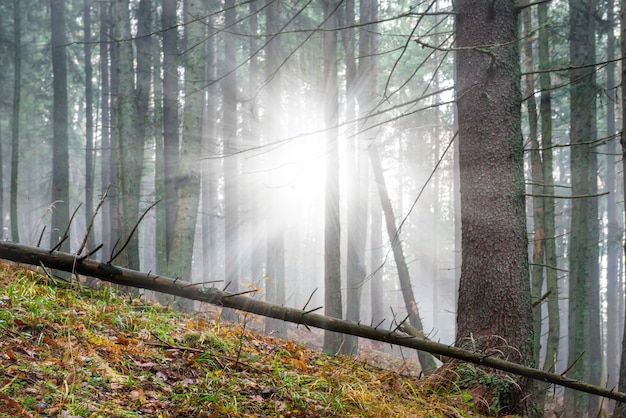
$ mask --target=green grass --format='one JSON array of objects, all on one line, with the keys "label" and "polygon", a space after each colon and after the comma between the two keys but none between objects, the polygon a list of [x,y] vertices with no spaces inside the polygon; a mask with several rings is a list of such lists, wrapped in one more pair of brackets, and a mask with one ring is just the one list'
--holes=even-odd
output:
[{"label": "green grass", "polygon": [[345,357],[330,357],[288,340],[281,340],[254,333],[245,327],[255,318],[248,317],[240,325],[221,322],[217,313],[186,315],[122,295],[108,285],[97,291],[64,282],[54,282],[48,278],[10,264],[0,264],[0,417],[70,416],[75,417],[281,417],[413,417],[480,416],[472,412],[472,397],[466,392],[452,390],[435,393],[427,388],[415,377],[403,377],[392,371],[378,369]]}]

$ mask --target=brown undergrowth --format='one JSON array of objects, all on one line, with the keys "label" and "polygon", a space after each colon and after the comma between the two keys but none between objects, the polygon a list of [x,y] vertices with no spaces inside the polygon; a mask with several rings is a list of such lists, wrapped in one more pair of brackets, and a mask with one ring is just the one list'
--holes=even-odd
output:
[{"label": "brown undergrowth", "polygon": [[0,264],[0,417],[302,417],[475,417],[474,400],[470,394],[454,388],[434,391],[417,378],[372,366],[362,359],[327,356],[289,340],[280,340],[250,331],[246,325],[255,319],[248,317],[236,324],[226,323],[213,313],[189,315],[121,295],[108,286],[96,291],[84,287],[57,281],[14,265]]}]

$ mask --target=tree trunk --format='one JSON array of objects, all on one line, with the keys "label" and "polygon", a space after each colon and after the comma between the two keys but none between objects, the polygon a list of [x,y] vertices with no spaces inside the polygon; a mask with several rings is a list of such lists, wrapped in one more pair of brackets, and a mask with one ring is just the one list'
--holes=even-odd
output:
[{"label": "tree trunk", "polygon": [[119,262],[132,268],[139,268],[139,242],[137,233],[131,234],[138,221],[140,189],[144,153],[143,140],[139,135],[135,80],[134,57],[132,44],[127,41],[131,39],[129,0],[113,0],[113,38],[118,41],[115,47],[115,67],[116,89],[113,107],[114,111],[114,140],[117,157],[118,183],[118,214],[121,240],[128,243],[122,254],[122,258]]},{"label": "tree trunk", "polygon": [[[339,184],[338,115],[337,35],[336,29],[337,25],[336,10],[341,5],[335,0],[323,0],[324,25],[323,42],[324,80],[324,116],[326,152],[325,191],[325,224],[324,229],[325,291],[325,314],[330,317],[337,318],[342,318],[341,270],[340,208]],[[337,354],[343,344],[343,336],[327,330],[324,334],[323,348],[326,353]]]},{"label": "tree trunk", "polygon": [[[395,261],[402,294],[407,311],[409,324],[419,332],[423,333],[423,325],[419,313],[417,304],[414,295],[407,264],[403,252],[399,232],[395,224],[395,219],[385,183],[382,167],[376,146],[370,146],[369,152],[372,169],[377,186],[381,205],[386,223],[387,230]],[[418,358],[423,372],[427,375],[431,374],[436,370],[436,365],[433,358],[429,354],[419,351]]]},{"label": "tree trunk", "polygon": [[[615,58],[615,31],[614,0],[607,0],[606,4],[608,29],[607,34],[607,51],[606,86],[608,96],[607,103],[607,118],[606,135],[609,140],[606,146],[606,188],[610,193],[607,198],[607,253],[606,324],[606,352],[607,388],[617,388],[619,372],[619,338],[620,334],[619,319],[620,315],[619,302],[620,289],[622,285],[618,271],[618,267],[621,247],[620,243],[621,233],[618,219],[619,195],[616,182],[617,175],[616,170],[619,163],[617,144],[617,139],[612,139],[616,132],[616,106],[618,97],[615,79],[616,63],[612,62]],[[609,413],[612,408],[612,403],[608,407]]]},{"label": "tree trunk", "polygon": [[[364,252],[363,244],[365,240],[365,219],[367,208],[367,202],[364,198],[364,154],[360,152],[360,145],[357,122],[353,128],[357,131],[357,135],[349,140],[347,160],[347,213],[347,247],[346,260],[347,264],[346,277],[347,286],[346,293],[346,320],[354,322],[360,322],[361,291],[365,275]],[[347,0],[340,10],[341,26],[345,28],[340,32],[344,51],[344,58],[346,70],[346,112],[345,119],[349,121],[356,119],[357,86],[359,82],[355,58],[355,41],[354,37],[355,9],[354,0]],[[358,338],[351,336],[344,336],[344,344],[341,350],[342,354],[355,356],[358,352]],[[362,103],[364,108],[369,107],[364,103]]]},{"label": "tree trunk", "polygon": [[[599,383],[599,374],[602,370],[599,328],[599,270],[597,242],[599,238],[598,223],[598,206],[596,197],[585,197],[572,200],[569,254],[569,283],[568,364],[573,365],[570,372],[573,378]],[[595,52],[593,15],[596,3],[592,0],[570,0],[569,5],[571,79],[570,92],[571,109],[570,114],[570,165],[573,196],[592,196],[597,194],[597,160],[594,140],[596,135],[595,108],[595,84],[594,68],[588,65],[595,63]],[[567,417],[581,416],[585,411],[590,414],[597,414],[597,402],[593,402],[583,394],[569,390],[565,392],[564,405]]]},{"label": "tree trunk", "polygon": [[11,125],[11,167],[10,190],[10,217],[11,239],[14,242],[20,242],[19,233],[18,206],[17,202],[18,198],[19,147],[19,134],[20,112],[21,90],[21,23],[22,17],[21,4],[20,0],[13,0],[13,35],[14,49],[13,60],[14,68],[13,91],[13,103]]},{"label": "tree trunk", "polygon": [[[270,142],[283,136],[282,124],[285,112],[281,99],[281,88],[282,78],[280,72],[280,67],[282,63],[280,37],[274,35],[280,31],[281,23],[281,1],[275,1],[265,8],[266,28],[267,34],[273,38],[265,46],[265,80],[268,80],[264,88],[264,107],[266,111],[266,117],[264,121],[264,130],[266,141]],[[285,221],[282,216],[283,212],[284,198],[282,190],[279,188],[268,191],[263,200],[268,202],[265,208],[266,230],[266,270],[265,279],[266,289],[266,300],[273,303],[280,304],[285,304]],[[265,331],[282,337],[286,336],[286,327],[284,322],[271,318],[265,318]],[[283,152],[277,150],[274,154],[276,160],[283,156]]]},{"label": "tree trunk", "polygon": [[179,92],[178,71],[178,28],[176,22],[177,0],[162,0],[162,12],[161,23],[163,32],[162,36],[163,52],[163,128],[164,156],[163,162],[164,190],[165,223],[164,230],[159,233],[164,234],[165,246],[165,253],[159,257],[160,269],[166,269],[167,262],[174,232],[174,225],[176,221],[176,201],[177,197],[176,174],[178,168],[179,150],[179,132],[178,111],[179,105],[178,96]]},{"label": "tree trunk", "polygon": [[[65,251],[70,249],[69,229],[69,151],[67,77],[66,38],[66,5],[64,0],[52,0],[50,15],[52,32],[51,39],[53,74],[53,144],[52,201],[54,208],[52,213],[51,234],[51,246],[54,247],[62,241],[60,248]],[[68,235],[64,237],[64,230]]]},{"label": "tree trunk", "polygon": [[[559,298],[555,220],[554,197],[543,197],[544,215],[544,257],[546,268],[545,273],[548,317],[548,327],[545,356],[543,363],[543,371],[556,371],[560,335],[560,313],[558,304]],[[540,99],[541,139],[541,153],[543,164],[543,195],[548,196],[554,196],[552,133],[551,84],[549,72],[541,72],[539,76],[541,94]],[[550,68],[549,47],[548,4],[539,4],[538,9],[539,42],[538,46],[539,68],[544,71]],[[536,402],[539,407],[543,407],[546,391],[549,385],[543,384],[537,391]]]},{"label": "tree trunk", "polygon": [[107,2],[99,2],[100,23],[99,54],[101,84],[100,89],[101,125],[100,129],[101,145],[101,190],[109,190],[110,194],[103,202],[101,209],[101,218],[102,240],[103,248],[101,252],[103,259],[109,257],[112,252],[112,248],[115,237],[115,224],[111,224],[112,216],[111,204],[113,184],[111,169],[112,152],[111,147],[111,101],[110,103],[111,91],[110,64],[109,59],[111,55],[109,46],[110,38],[111,7]]},{"label": "tree trunk", "polygon": [[209,277],[216,281],[219,276],[218,269],[217,215],[218,199],[217,189],[218,161],[212,158],[217,152],[216,125],[218,104],[215,79],[216,75],[216,37],[213,28],[213,18],[209,16],[209,33],[206,41],[207,59],[205,67],[207,88],[207,95],[206,110],[204,114],[204,131],[202,143],[202,155],[206,157],[202,163],[202,226],[203,268],[204,276]]},{"label": "tree trunk", "polygon": [[200,194],[200,181],[201,177],[200,162],[198,158],[201,148],[202,124],[204,109],[204,98],[206,49],[203,44],[206,38],[206,22],[202,20],[196,20],[198,16],[205,16],[207,12],[203,0],[189,0],[185,20],[185,40],[190,49],[185,52],[185,103],[183,113],[183,127],[179,166],[176,181],[178,188],[176,221],[168,259],[168,275],[173,276],[179,276],[186,280],[191,280],[191,269]]},{"label": "tree trunk", "polygon": [[[621,76],[621,99],[622,121],[620,143],[621,141],[622,165],[622,186],[624,195],[626,195],[626,102],[626,83],[622,82],[626,79],[626,66],[622,65]],[[621,346],[621,357],[620,362],[618,390],[626,390],[626,321],[624,321],[624,327],[623,338]],[[621,47],[620,45],[621,56],[626,56],[626,0],[620,2],[621,9],[620,20],[620,31]],[[612,418],[621,418],[626,417],[626,403],[622,402],[616,404]],[[624,243],[624,251],[626,257],[626,240]],[[626,221],[626,209],[623,214]],[[622,293],[622,301],[624,297],[624,293]]]},{"label": "tree trunk", "polygon": [[[225,237],[225,280],[227,288],[230,292],[236,293],[239,289],[240,259],[239,224],[239,157],[237,153],[240,149],[240,142],[238,137],[237,104],[236,53],[237,44],[234,34],[225,31],[224,35],[224,62],[223,73],[227,75],[222,80],[223,106],[222,137],[225,157],[224,164],[224,195]],[[234,0],[225,0],[224,6],[225,26],[232,29],[236,22],[236,12]],[[235,319],[234,312],[226,310],[225,315],[227,319],[231,320]]]},{"label": "tree trunk", "polygon": [[[521,131],[519,51],[518,44],[518,9],[515,1],[458,0],[456,4],[457,76],[456,88],[458,111],[462,233],[462,267],[457,314],[457,344],[527,365],[532,364],[532,316],[527,258],[528,254],[524,195],[523,144]],[[531,414],[533,409],[528,395],[530,391],[528,379],[515,378],[517,384],[498,388],[500,393],[492,393],[504,408],[499,413]],[[473,382],[477,390],[490,391],[478,382]]]},{"label": "tree trunk", "polygon": [[[83,5],[83,13],[84,37],[85,41],[84,48],[85,91],[85,137],[86,141],[85,158],[85,226],[89,227],[93,214],[94,186],[94,147],[93,108],[93,85],[92,81],[93,75],[92,55],[91,14],[91,6],[93,2],[90,0],[84,0]],[[86,245],[87,250],[93,250],[95,246],[94,234],[90,232]]]}]

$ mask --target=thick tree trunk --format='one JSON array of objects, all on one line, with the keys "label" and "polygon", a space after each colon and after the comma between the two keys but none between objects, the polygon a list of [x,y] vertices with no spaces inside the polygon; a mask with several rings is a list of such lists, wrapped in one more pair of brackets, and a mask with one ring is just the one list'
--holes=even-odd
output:
[{"label": "thick tree trunk", "polygon": [[[479,349],[520,364],[533,365],[532,348],[533,332],[528,269],[528,255],[524,192],[523,145],[521,130],[519,50],[518,41],[518,9],[515,1],[458,0],[456,4],[457,76],[456,92],[458,101],[459,144],[461,192],[462,242],[463,255],[457,314],[457,341],[461,346]],[[495,395],[507,406],[499,412],[530,414],[533,409],[528,395],[530,391],[528,379],[516,379],[517,383]]]}]

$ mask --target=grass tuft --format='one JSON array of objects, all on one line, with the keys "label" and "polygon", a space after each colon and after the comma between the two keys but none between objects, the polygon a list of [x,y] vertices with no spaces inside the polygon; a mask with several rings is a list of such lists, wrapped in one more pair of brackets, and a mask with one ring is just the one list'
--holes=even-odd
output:
[{"label": "grass tuft", "polygon": [[74,417],[267,417],[475,417],[472,395],[452,386],[437,390],[414,377],[404,377],[394,371],[382,370],[347,357],[330,357],[288,340],[281,340],[252,332],[243,324],[227,324],[211,314],[186,315],[119,294],[110,285],[96,291],[58,282],[12,264],[0,263],[0,418],[57,416]]}]

